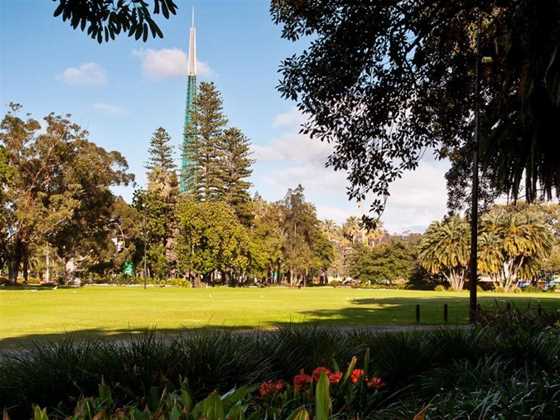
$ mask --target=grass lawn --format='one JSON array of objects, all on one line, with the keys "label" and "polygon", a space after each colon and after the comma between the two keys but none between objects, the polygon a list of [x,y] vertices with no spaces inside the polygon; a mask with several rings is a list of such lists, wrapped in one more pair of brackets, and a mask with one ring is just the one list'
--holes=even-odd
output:
[{"label": "grass lawn", "polygon": [[[163,331],[178,332],[184,328],[216,328],[233,329],[266,328],[289,323],[323,325],[353,325],[358,326],[392,324],[415,324],[415,304],[421,304],[422,324],[443,324],[443,303],[449,304],[449,322],[455,324],[466,323],[467,317],[468,293],[423,291],[328,288],[289,289],[285,288],[214,288],[200,289],[115,287],[86,287],[79,289],[34,290],[0,290],[0,348],[23,343],[30,339],[55,338],[67,332],[75,332],[92,336],[127,334],[153,327]],[[480,293],[482,307],[494,306],[495,301],[512,301],[514,306],[521,308],[540,303],[544,309],[560,309],[560,294],[512,294]]]}]

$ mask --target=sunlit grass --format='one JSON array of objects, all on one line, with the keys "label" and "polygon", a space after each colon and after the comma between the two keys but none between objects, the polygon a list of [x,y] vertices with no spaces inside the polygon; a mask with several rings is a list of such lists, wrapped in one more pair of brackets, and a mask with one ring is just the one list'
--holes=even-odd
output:
[{"label": "sunlit grass", "polygon": [[[421,304],[421,324],[443,324],[443,304],[449,304],[449,323],[458,324],[467,322],[468,293],[396,290],[313,288],[298,289],[278,288],[210,288],[200,289],[117,287],[87,287],[79,289],[33,290],[0,290],[0,346],[13,341],[5,339],[54,337],[64,332],[79,332],[92,336],[120,334],[150,328],[173,332],[186,328],[213,328],[236,329],[267,328],[287,324],[348,325],[360,326],[394,324],[415,324],[415,304]],[[545,293],[531,294],[480,293],[482,307],[509,300],[518,308],[540,304],[545,310],[560,309],[560,294]]]}]

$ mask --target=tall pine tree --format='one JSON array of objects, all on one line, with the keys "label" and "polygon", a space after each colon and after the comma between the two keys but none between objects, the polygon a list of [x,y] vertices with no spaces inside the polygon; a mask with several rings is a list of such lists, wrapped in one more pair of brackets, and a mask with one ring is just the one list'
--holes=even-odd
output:
[{"label": "tall pine tree", "polygon": [[173,150],[170,136],[164,128],[160,127],[152,135],[148,152],[149,156],[148,161],[146,165],[148,182],[148,190],[157,194],[166,201],[170,201],[174,202],[178,191],[178,182],[176,172],[176,167],[173,158]]},{"label": "tall pine tree", "polygon": [[219,199],[223,196],[222,165],[223,160],[222,137],[227,121],[222,111],[222,100],[221,95],[213,83],[202,82],[199,87],[192,116],[192,122],[187,129],[191,142],[187,144],[183,152],[187,158],[189,163],[185,181],[189,192],[197,201],[211,201]]},{"label": "tall pine tree", "polygon": [[251,184],[248,180],[252,173],[251,165],[255,162],[251,157],[250,144],[248,139],[238,128],[230,128],[224,131],[222,138],[222,145],[223,159],[221,175],[224,200],[234,208],[239,219],[244,225],[250,225],[253,218],[249,189]]},{"label": "tall pine tree", "polygon": [[164,128],[160,127],[154,133],[150,141],[148,161],[146,165],[148,182],[147,191],[138,191],[135,195],[135,206],[143,216],[145,234],[144,243],[148,257],[148,262],[152,275],[164,276],[169,274],[173,271],[176,258],[172,251],[176,227],[175,220],[175,207],[178,196],[178,181],[170,136]]}]

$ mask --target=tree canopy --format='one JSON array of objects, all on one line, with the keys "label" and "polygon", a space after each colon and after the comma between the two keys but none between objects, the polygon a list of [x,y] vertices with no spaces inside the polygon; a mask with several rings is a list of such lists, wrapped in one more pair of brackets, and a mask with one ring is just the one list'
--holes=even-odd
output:
[{"label": "tree canopy", "polygon": [[5,148],[6,158],[13,174],[3,186],[3,193],[8,204],[2,207],[5,213],[6,224],[0,225],[1,237],[5,238],[2,252],[8,263],[10,281],[15,282],[20,268],[26,277],[31,246],[42,242],[51,245],[65,261],[79,254],[85,255],[100,242],[107,240],[114,197],[109,188],[116,185],[126,184],[134,179],[128,172],[127,162],[120,153],[113,151],[109,152],[89,141],[87,132],[67,117],[50,114],[44,118],[46,129],[41,133],[39,122],[31,118],[25,120],[18,117],[19,105],[11,104],[10,109],[0,124],[0,143]]},{"label": "tree canopy", "polygon": [[[137,41],[141,38],[145,43],[150,35],[154,38],[163,38],[163,34],[152,15],[162,14],[166,20],[176,13],[177,7],[173,0],[52,0],[58,4],[54,12],[55,17],[61,17],[63,21],[68,21],[73,29],[79,29],[87,32],[88,36],[100,43],[113,40],[122,33],[126,33],[130,37],[134,37]],[[153,3],[153,10],[150,12],[150,3]]]},{"label": "tree canopy", "polygon": [[[373,195],[371,210],[381,212],[390,193],[389,185],[406,171],[417,167],[424,153],[433,151],[437,157],[449,157],[453,164],[469,168],[474,104],[479,101],[481,108],[482,154],[483,172],[492,190],[518,198],[524,188],[525,199],[530,201],[560,193],[560,143],[553,140],[560,123],[560,10],[556,0],[530,1],[463,0],[450,2],[431,0],[414,1],[396,0],[385,2],[370,1],[351,3],[342,0],[306,2],[291,0],[272,0],[271,11],[274,21],[282,26],[282,37],[294,42],[306,36],[310,42],[302,52],[285,59],[280,66],[281,78],[279,89],[284,97],[297,101],[299,109],[309,118],[302,130],[313,138],[332,143],[335,148],[327,163],[335,169],[347,171],[350,184],[349,196],[361,201]],[[480,98],[475,98],[473,92],[475,71],[481,56],[491,58],[491,64],[484,65]],[[450,184],[464,179],[465,172],[453,167],[461,174],[451,177]],[[476,46],[480,34],[480,52]]]}]

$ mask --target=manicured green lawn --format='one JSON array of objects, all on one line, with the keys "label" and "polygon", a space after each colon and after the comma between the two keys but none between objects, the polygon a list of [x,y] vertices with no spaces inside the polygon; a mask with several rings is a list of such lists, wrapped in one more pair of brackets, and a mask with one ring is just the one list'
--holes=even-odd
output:
[{"label": "manicured green lawn", "polygon": [[[420,303],[422,324],[437,324],[443,322],[443,303],[449,304],[449,323],[464,323],[467,319],[468,294],[448,292],[317,288],[296,289],[278,288],[259,289],[255,288],[214,288],[200,289],[166,288],[87,287],[81,289],[33,290],[0,290],[0,347],[29,339],[55,337],[66,332],[78,332],[92,336],[129,333],[152,327],[166,331],[177,332],[184,328],[223,328],[228,329],[267,328],[288,323],[330,325],[350,325],[415,324],[415,305]],[[560,294],[509,294],[481,293],[482,306],[493,306],[495,301],[511,300],[516,307],[523,308],[540,303],[544,309],[560,309]]]}]

